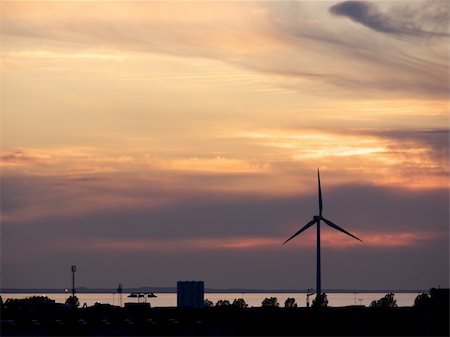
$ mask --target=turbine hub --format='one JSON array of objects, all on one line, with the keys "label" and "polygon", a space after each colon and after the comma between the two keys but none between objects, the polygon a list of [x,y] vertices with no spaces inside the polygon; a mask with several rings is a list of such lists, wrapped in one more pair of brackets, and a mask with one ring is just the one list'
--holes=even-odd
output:
[{"label": "turbine hub", "polygon": [[319,221],[320,220],[320,216],[316,215],[317,216],[313,216],[313,218],[315,221]]}]

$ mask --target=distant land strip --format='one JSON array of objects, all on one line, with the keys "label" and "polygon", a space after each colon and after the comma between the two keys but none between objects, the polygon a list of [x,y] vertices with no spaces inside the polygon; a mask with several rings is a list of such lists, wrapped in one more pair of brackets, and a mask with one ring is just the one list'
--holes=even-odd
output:
[{"label": "distant land strip", "polygon": [[[257,289],[235,288],[205,288],[205,293],[304,293],[311,292],[310,290],[302,289]],[[402,289],[383,289],[379,290],[367,289],[324,289],[324,293],[390,293],[419,293],[426,292],[429,290],[419,289],[408,290]],[[6,294],[9,293],[25,293],[36,294],[65,293],[65,288],[0,288],[0,293]],[[143,292],[166,293],[177,293],[177,287],[139,287],[137,288],[123,288],[122,293]],[[107,288],[98,288],[76,287],[76,293],[117,293],[117,289]],[[71,288],[66,288],[68,293],[71,293]]]}]

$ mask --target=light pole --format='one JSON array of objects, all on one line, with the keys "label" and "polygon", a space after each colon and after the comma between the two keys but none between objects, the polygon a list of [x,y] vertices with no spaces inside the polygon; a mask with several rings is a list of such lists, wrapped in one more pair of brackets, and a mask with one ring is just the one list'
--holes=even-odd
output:
[{"label": "light pole", "polygon": [[310,305],[309,301],[309,297],[315,293],[311,292],[314,290],[312,288],[308,288],[307,290],[306,297],[306,304],[308,309]]},{"label": "light pole", "polygon": [[72,275],[72,296],[75,296],[75,291],[76,293],[75,286],[75,275],[76,269],[77,271],[76,265],[72,265],[71,267]]}]

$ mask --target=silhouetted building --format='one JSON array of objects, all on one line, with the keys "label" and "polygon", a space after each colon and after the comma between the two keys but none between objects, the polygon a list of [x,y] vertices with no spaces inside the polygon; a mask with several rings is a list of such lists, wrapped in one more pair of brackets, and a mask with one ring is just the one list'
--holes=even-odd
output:
[{"label": "silhouetted building", "polygon": [[177,281],[177,307],[182,308],[202,308],[204,304],[204,281]]}]

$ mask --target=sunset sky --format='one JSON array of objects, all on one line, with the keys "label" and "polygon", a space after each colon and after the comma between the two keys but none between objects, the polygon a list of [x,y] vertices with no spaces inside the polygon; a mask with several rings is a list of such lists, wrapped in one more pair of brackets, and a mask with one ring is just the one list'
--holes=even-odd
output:
[{"label": "sunset sky", "polygon": [[0,5],[1,181],[1,284],[2,288],[70,287],[70,266],[76,263],[78,286],[97,287],[174,286],[178,280],[204,280],[206,287],[225,288],[307,289],[315,287],[315,231],[311,229],[286,244],[281,244],[318,212],[316,174],[320,166],[325,216],[363,240],[363,244],[328,227],[322,227],[322,287],[326,289],[424,289],[449,286],[449,6],[447,1],[231,1],[39,2],[3,1]]}]

